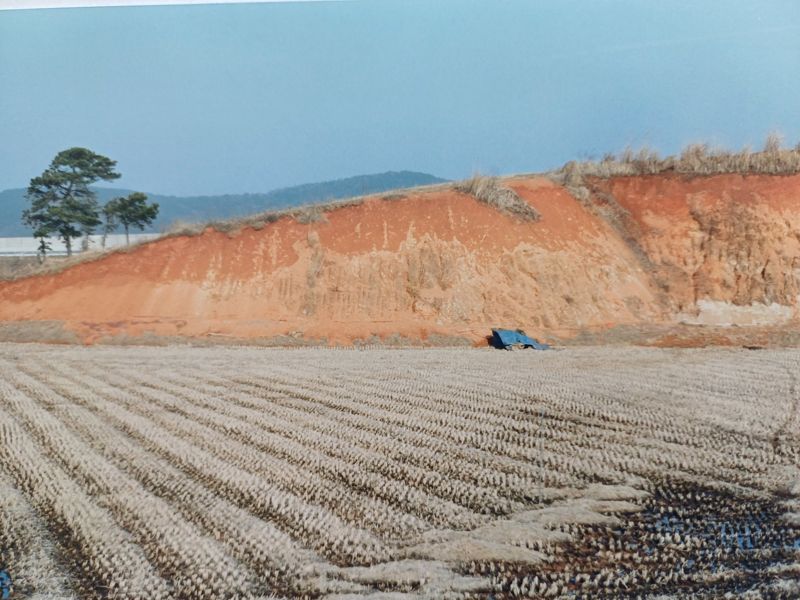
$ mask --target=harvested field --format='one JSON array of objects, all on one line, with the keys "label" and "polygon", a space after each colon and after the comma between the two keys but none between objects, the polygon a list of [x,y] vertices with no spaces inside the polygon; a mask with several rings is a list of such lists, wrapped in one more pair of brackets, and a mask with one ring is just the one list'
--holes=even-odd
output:
[{"label": "harvested field", "polygon": [[797,350],[583,348],[541,353],[458,349],[370,350],[155,347],[98,348],[0,345],[0,564],[15,580],[14,598],[307,598],[719,597],[725,594],[793,598],[800,594],[800,396]]}]

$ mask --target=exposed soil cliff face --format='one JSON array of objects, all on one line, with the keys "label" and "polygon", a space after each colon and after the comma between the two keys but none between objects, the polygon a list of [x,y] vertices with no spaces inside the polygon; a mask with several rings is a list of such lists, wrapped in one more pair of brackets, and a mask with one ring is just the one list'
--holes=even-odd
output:
[{"label": "exposed soil cliff face", "polygon": [[800,176],[757,176],[725,175],[689,178],[675,175],[667,177],[623,178],[593,181],[594,201],[612,203],[621,209],[624,225],[637,247],[643,250],[657,284],[668,292],[671,308],[677,312],[725,310],[732,315],[737,314],[748,324],[744,307],[764,306],[763,319],[797,317],[797,304],[800,291]]},{"label": "exposed soil cliff face", "polygon": [[303,224],[287,216],[258,230],[247,228],[231,235],[210,230],[196,237],[174,237],[73,267],[61,273],[0,284],[0,322],[63,322],[66,330],[87,342],[125,335],[229,336],[247,338],[293,335],[335,343],[395,334],[416,339],[438,334],[481,340],[491,326],[522,327],[539,336],[569,338],[584,332],[623,326],[634,327],[703,318],[703,312],[731,306],[736,320],[744,318],[734,308],[756,304],[757,324],[772,317],[796,321],[800,276],[800,177],[742,177],[729,175],[690,179],[677,176],[629,177],[589,182],[593,193],[587,204],[576,201],[565,189],[543,178],[515,178],[504,181],[541,214],[539,222],[519,222],[464,194],[447,190],[427,191],[392,200],[373,199],[327,212],[323,221]]}]

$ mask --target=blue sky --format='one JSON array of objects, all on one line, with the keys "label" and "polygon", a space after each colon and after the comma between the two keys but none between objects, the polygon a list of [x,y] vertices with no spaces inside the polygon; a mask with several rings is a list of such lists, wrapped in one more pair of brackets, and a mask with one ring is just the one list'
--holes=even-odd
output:
[{"label": "blue sky", "polygon": [[779,130],[793,146],[800,138],[800,2],[794,1],[610,0],[358,0],[347,2],[140,7],[0,11],[0,189],[23,186],[44,169],[58,150],[83,145],[117,160],[124,177],[114,185],[168,194],[206,194],[265,191],[281,186],[380,171],[412,169],[462,179],[475,171],[497,174],[546,170],[569,160],[647,143],[668,154],[692,141],[705,141],[732,147],[759,146],[770,131]]}]

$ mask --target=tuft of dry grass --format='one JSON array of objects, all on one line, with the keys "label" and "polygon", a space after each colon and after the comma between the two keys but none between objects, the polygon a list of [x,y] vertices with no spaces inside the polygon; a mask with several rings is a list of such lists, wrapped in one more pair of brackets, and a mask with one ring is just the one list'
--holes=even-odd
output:
[{"label": "tuft of dry grass", "polygon": [[291,216],[299,223],[304,224],[323,223],[327,222],[327,218],[325,215],[325,211],[319,206],[312,206],[304,207],[293,212]]},{"label": "tuft of dry grass", "polygon": [[501,212],[524,221],[537,221],[542,217],[535,209],[526,202],[513,190],[502,185],[497,177],[484,176],[477,174],[467,180],[454,184],[454,189],[460,192],[471,195],[481,202],[493,207]]},{"label": "tuft of dry grass", "polygon": [[407,194],[400,192],[393,192],[391,193],[385,194],[380,198],[385,201],[392,201],[401,200],[407,198]]}]

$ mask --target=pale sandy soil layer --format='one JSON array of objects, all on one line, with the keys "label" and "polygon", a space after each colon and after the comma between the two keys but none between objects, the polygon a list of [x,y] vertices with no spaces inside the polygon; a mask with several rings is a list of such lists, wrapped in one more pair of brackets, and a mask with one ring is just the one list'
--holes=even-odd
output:
[{"label": "pale sandy soil layer", "polygon": [[408,599],[545,597],[592,598],[736,597],[797,598],[800,575],[800,416],[796,350],[696,350],[580,348],[548,353],[507,353],[484,349],[375,350],[36,346],[0,344],[0,564],[14,579],[18,597],[216,600],[272,597]]},{"label": "pale sandy soil layer", "polygon": [[690,344],[703,339],[719,343],[797,343],[800,284],[800,176],[721,175],[698,177],[670,174],[587,180],[588,196],[579,202],[564,187],[540,177],[515,177],[502,181],[542,215],[538,221],[517,220],[468,195],[444,187],[373,199],[325,212],[320,220],[284,217],[259,227],[224,233],[209,229],[197,236],[177,236],[80,264],[61,272],[0,283],[0,338],[11,340],[122,342],[135,338],[244,339],[342,344],[378,339],[481,343],[492,326],[519,327],[550,341],[634,341],[657,344]]}]

